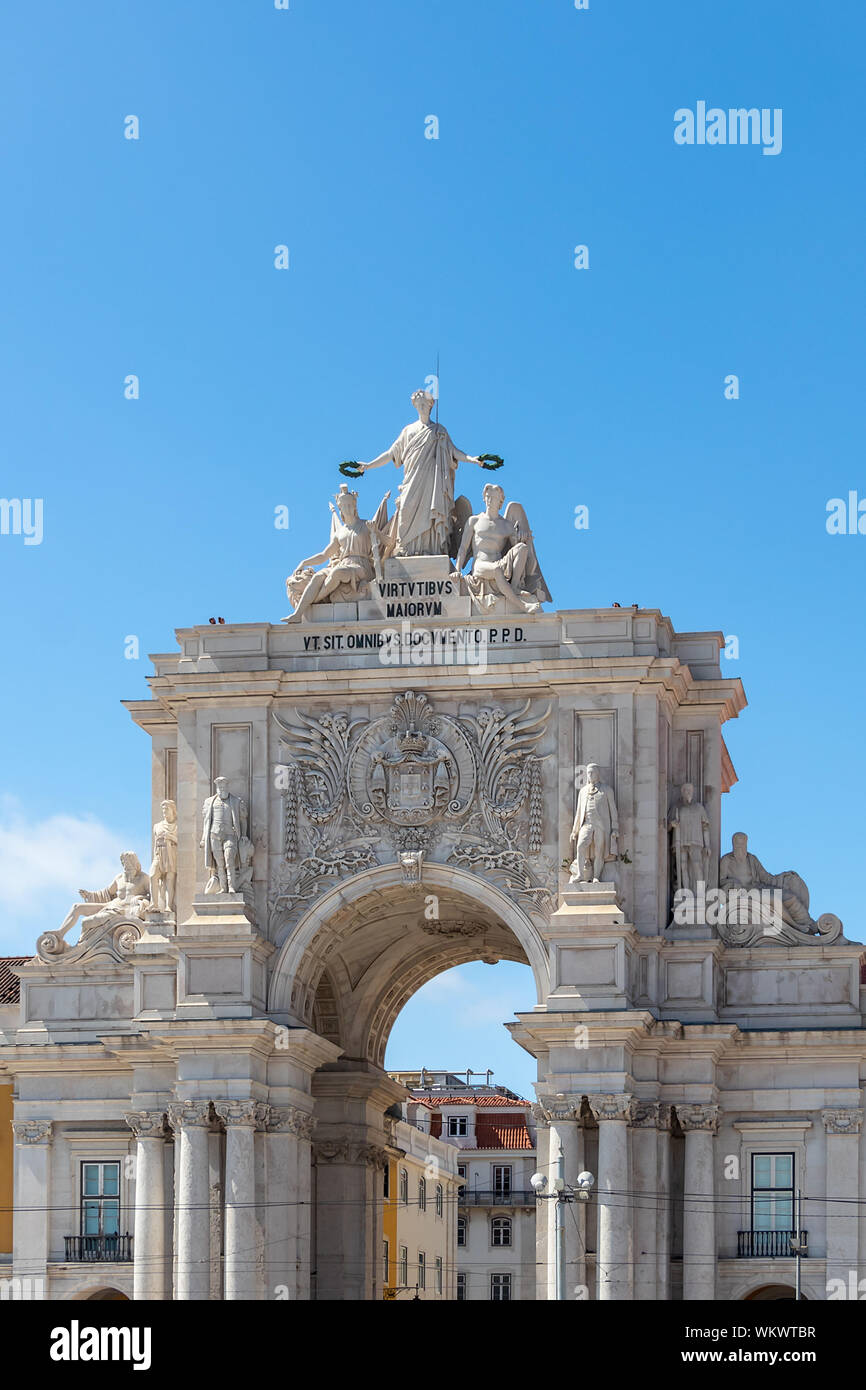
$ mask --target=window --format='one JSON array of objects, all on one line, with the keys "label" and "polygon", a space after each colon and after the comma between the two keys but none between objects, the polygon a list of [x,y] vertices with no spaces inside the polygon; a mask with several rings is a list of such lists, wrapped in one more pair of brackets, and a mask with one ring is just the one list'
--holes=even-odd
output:
[{"label": "window", "polygon": [[400,1201],[402,1205],[408,1205],[409,1199],[409,1181],[408,1172],[404,1167],[400,1171],[399,1183],[400,1197]]},{"label": "window", "polygon": [[493,1165],[493,1189],[496,1194],[505,1197],[510,1196],[512,1189],[512,1169],[511,1165]]},{"label": "window", "polygon": [[418,1188],[418,1202],[420,1211],[426,1211],[427,1203],[427,1188],[426,1179],[420,1178]]},{"label": "window", "polygon": [[491,1275],[491,1288],[490,1297],[492,1301],[511,1301],[511,1275],[508,1273],[495,1273]]},{"label": "window", "polygon": [[390,1164],[386,1162],[384,1167],[383,1184],[383,1196],[386,1201],[389,1199],[390,1193]]},{"label": "window", "polygon": [[468,1117],[465,1115],[451,1115],[447,1117],[447,1131],[448,1137],[466,1137],[468,1134]]},{"label": "window", "polygon": [[464,1216],[458,1216],[457,1225],[457,1243],[458,1247],[466,1247],[467,1218]]},{"label": "window", "polygon": [[466,1274],[458,1271],[456,1278],[456,1295],[457,1301],[466,1301]]},{"label": "window", "polygon": [[442,1184],[437,1184],[435,1192],[435,1212],[437,1217],[442,1217],[444,1210],[444,1196]]},{"label": "window", "polygon": [[406,1246],[400,1246],[400,1253],[399,1280],[401,1287],[408,1287],[408,1250]]},{"label": "window", "polygon": [[91,1163],[86,1161],[82,1166],[81,1197],[81,1234],[85,1236],[119,1235],[120,1231],[120,1162]]},{"label": "window", "polygon": [[495,1247],[512,1247],[512,1223],[509,1218],[501,1217],[494,1217],[491,1222],[491,1244]]},{"label": "window", "polygon": [[458,1164],[458,1176],[464,1180],[466,1180],[468,1172],[468,1168],[466,1164]]},{"label": "window", "polygon": [[422,1251],[418,1251],[418,1287],[420,1291],[426,1289],[426,1254]]},{"label": "window", "polygon": [[387,1239],[383,1241],[383,1280],[385,1285],[388,1285],[389,1279],[389,1243]]},{"label": "window", "polygon": [[443,1264],[442,1257],[437,1257],[435,1261],[435,1270],[436,1292],[441,1295],[443,1291]]},{"label": "window", "polygon": [[794,1226],[794,1155],[790,1153],[752,1154],[752,1231],[792,1230]]}]

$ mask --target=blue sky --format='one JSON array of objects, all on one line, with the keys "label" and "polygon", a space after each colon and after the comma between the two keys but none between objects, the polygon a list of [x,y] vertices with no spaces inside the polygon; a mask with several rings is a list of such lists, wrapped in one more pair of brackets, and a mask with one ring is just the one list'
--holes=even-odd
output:
[{"label": "blue sky", "polygon": [[[441,418],[463,450],[505,455],[504,485],[526,503],[553,598],[562,608],[632,603],[663,609],[680,630],[716,628],[739,637],[740,656],[725,671],[743,677],[751,706],[727,732],[740,783],[726,801],[726,832],[742,827],[770,870],[796,867],[810,883],[815,911],[836,910],[855,939],[864,935],[855,888],[863,839],[864,535],[828,536],[827,500],[866,487],[860,438],[863,358],[862,4],[784,0],[660,3],[554,0],[294,1],[282,12],[269,0],[44,1],[6,11],[0,87],[4,291],[2,496],[44,499],[43,543],[0,535],[3,630],[0,951],[28,950],[78,886],[100,877],[122,843],[147,844],[149,749],[118,701],[145,694],[146,652],[172,650],[174,629],[220,613],[231,621],[277,620],[285,613],[284,574],[321,544],[339,459],[374,457],[409,419],[408,394],[441,362]],[[458,987],[435,981],[403,1011],[388,1059],[394,1064],[494,1066],[498,1079],[527,1087],[531,1066],[487,1014],[529,1003],[518,968],[472,966]],[[674,144],[674,111],[706,104],[783,109],[783,151]],[[443,1000],[453,999],[455,1056],[433,1055]],[[574,530],[574,506],[589,506],[590,529]],[[123,398],[127,374],[140,376],[140,400]],[[378,503],[382,474],[372,475],[361,497]],[[290,531],[273,528],[277,505],[290,507]],[[575,245],[589,246],[589,270],[573,268]],[[127,115],[139,116],[140,140],[123,138]],[[274,269],[276,245],[289,246],[290,269]],[[724,378],[739,376],[740,399],[725,400]],[[139,638],[141,659],[124,659],[127,636]],[[439,139],[424,138],[429,115],[439,118]]]}]

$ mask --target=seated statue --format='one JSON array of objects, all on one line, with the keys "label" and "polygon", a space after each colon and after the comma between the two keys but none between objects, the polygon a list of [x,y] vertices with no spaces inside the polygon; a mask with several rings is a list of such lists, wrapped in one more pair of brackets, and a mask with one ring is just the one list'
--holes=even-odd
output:
[{"label": "seated statue", "polygon": [[465,578],[471,594],[482,607],[491,607],[498,598],[504,598],[514,610],[530,613],[539,611],[542,602],[550,601],[550,596],[538,563],[526,513],[520,503],[510,502],[503,517],[499,514],[506,494],[497,483],[489,483],[483,488],[484,512],[469,516],[465,523],[456,560],[456,570],[459,575],[471,554],[473,571]]},{"label": "seated statue", "polygon": [[[811,917],[808,887],[800,876],[791,870],[776,874],[769,873],[757,857],[749,852],[746,833],[738,832],[732,836],[732,850],[721,857],[719,873],[719,888],[724,892],[737,894],[737,912],[728,907],[726,926],[719,931],[730,944],[750,944],[760,936],[774,938],[782,944],[799,944],[817,938],[828,943],[841,935],[842,923],[832,914],[824,914],[816,921]],[[761,889],[773,890],[769,909],[760,899]],[[756,926],[763,929],[756,934]]]},{"label": "seated statue", "polygon": [[84,902],[73,905],[57,932],[50,934],[59,939],[64,938],[67,931],[82,917],[87,919],[80,938],[83,943],[100,926],[114,918],[124,918],[141,919],[145,913],[154,910],[150,897],[150,879],[142,870],[138,856],[132,852],[125,852],[120,855],[122,870],[105,890],[79,890]]},{"label": "seated statue", "polygon": [[[386,539],[388,492],[381,503],[373,520],[369,522],[358,517],[358,495],[343,484],[335,498],[336,508],[329,502],[332,514],[331,537],[325,550],[301,562],[286,582],[287,593],[295,612],[283,621],[298,621],[313,604],[327,600],[335,602],[356,600],[366,592],[368,583],[375,575],[381,579],[379,544]],[[314,567],[323,563],[326,567],[316,573]]]}]

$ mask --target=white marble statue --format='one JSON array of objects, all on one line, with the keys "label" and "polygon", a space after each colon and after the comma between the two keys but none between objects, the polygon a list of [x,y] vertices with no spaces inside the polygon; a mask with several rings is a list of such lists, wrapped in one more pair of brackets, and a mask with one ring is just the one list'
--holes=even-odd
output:
[{"label": "white marble statue", "polygon": [[[373,520],[369,522],[358,516],[358,494],[343,484],[335,497],[336,507],[329,503],[332,514],[331,536],[328,546],[321,552],[301,562],[286,582],[287,593],[295,611],[286,621],[298,621],[312,604],[325,601],[354,601],[366,593],[369,582],[376,574],[382,578],[379,563],[380,543],[387,543],[387,503],[390,493],[386,494]],[[320,563],[326,566],[317,573],[313,568]]]},{"label": "white marble statue", "polygon": [[743,890],[747,892],[751,889],[772,888],[779,889],[781,896],[781,914],[784,923],[806,932],[817,931],[817,925],[811,917],[809,909],[809,891],[801,877],[795,871],[785,871],[776,875],[768,873],[757,857],[748,851],[748,839],[745,833],[739,832],[732,835],[732,850],[721,857],[719,885],[722,890]]},{"label": "white marble statue", "polygon": [[98,927],[114,918],[124,918],[141,919],[153,906],[150,900],[150,879],[143,871],[138,856],[132,852],[123,852],[120,857],[122,870],[106,889],[93,891],[80,889],[79,894],[85,901],[73,905],[57,932],[50,934],[59,940],[63,939],[67,931],[81,918],[87,919],[82,929],[82,943],[95,932]]},{"label": "white marble statue", "polygon": [[454,477],[459,462],[470,462],[483,466],[479,458],[465,454],[454,444],[445,427],[429,419],[436,400],[430,393],[418,389],[410,398],[419,418],[405,427],[391,447],[372,461],[357,465],[364,472],[392,461],[403,470],[403,478],[389,532],[389,553],[398,556],[449,555],[454,509]]},{"label": "white marble statue", "polygon": [[221,776],[215,779],[215,794],[204,801],[203,809],[203,831],[200,844],[205,851],[205,864],[211,875],[205,889],[206,894],[221,892],[236,893],[242,891],[241,872],[245,859],[249,865],[247,842],[247,809],[244,801],[230,792],[228,780]]},{"label": "white marble statue", "polygon": [[676,878],[676,887],[697,893],[699,883],[708,884],[710,844],[710,824],[707,812],[703,804],[694,800],[694,786],[687,782],[680,789],[681,800],[671,813],[670,826],[673,832]]},{"label": "white marble statue", "polygon": [[150,873],[151,893],[155,910],[174,915],[175,907],[177,868],[177,839],[178,833],[176,804],[172,799],[165,799],[161,805],[163,818],[153,826],[153,856]]},{"label": "white marble statue", "polygon": [[586,769],[587,782],[579,791],[576,814],[571,833],[571,841],[575,848],[570,871],[571,881],[600,883],[605,861],[617,854],[618,816],[613,790],[600,780],[600,768],[591,762]]},{"label": "white marble statue", "polygon": [[529,613],[539,611],[542,603],[551,599],[538,563],[525,511],[519,503],[510,501],[503,517],[500,513],[505,497],[504,490],[496,483],[488,483],[482,490],[485,511],[467,518],[456,561],[456,571],[461,574],[468,558],[472,557],[472,571],[466,580],[471,593],[482,607],[491,605],[501,596],[516,610]]}]

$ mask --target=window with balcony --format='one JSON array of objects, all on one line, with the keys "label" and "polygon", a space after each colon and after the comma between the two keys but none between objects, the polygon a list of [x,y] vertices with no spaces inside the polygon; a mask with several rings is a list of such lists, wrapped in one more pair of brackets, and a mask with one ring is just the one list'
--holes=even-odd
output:
[{"label": "window with balcony", "polygon": [[80,1164],[80,1234],[65,1237],[66,1259],[70,1261],[129,1261],[132,1257],[132,1237],[121,1232],[120,1179],[120,1165],[119,1161],[89,1162]]},{"label": "window with balcony", "polygon": [[437,1257],[435,1261],[435,1277],[436,1291],[439,1295],[443,1293],[443,1262],[442,1257]]},{"label": "window with balcony", "polygon": [[426,1211],[427,1203],[427,1186],[426,1179],[420,1178],[418,1186],[418,1202],[420,1211]]},{"label": "window with balcony", "polygon": [[466,1301],[467,1297],[467,1286],[466,1281],[467,1277],[465,1272],[458,1272],[456,1278],[456,1295],[457,1301]]},{"label": "window with balcony", "polygon": [[400,1285],[404,1288],[408,1286],[408,1250],[406,1246],[400,1246],[399,1279]]},{"label": "window with balcony", "polygon": [[458,1247],[466,1247],[467,1220],[465,1216],[458,1216],[457,1225],[457,1243]]},{"label": "window with balcony", "polygon": [[418,1251],[418,1287],[420,1291],[426,1289],[426,1253],[422,1251]]},{"label": "window with balcony", "polygon": [[510,1196],[512,1191],[512,1178],[513,1170],[511,1165],[493,1165],[493,1189],[494,1193],[503,1198]]},{"label": "window with balcony", "polygon": [[751,1159],[750,1230],[738,1232],[738,1256],[758,1258],[791,1257],[791,1241],[795,1234],[795,1174],[794,1153],[783,1153],[753,1153]]},{"label": "window with balcony", "polygon": [[435,1192],[435,1210],[436,1216],[442,1218],[444,1211],[444,1192],[441,1184],[437,1184]]}]

